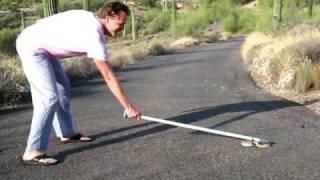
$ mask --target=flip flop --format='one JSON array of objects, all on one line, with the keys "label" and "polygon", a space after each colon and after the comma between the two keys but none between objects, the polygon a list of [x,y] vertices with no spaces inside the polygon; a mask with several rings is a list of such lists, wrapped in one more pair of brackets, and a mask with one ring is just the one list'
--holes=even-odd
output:
[{"label": "flip flop", "polygon": [[68,139],[69,140],[61,140],[60,138],[60,143],[62,144],[77,143],[85,143],[93,141],[93,139],[88,140],[84,140],[80,138],[85,137],[81,134],[79,133],[77,134],[76,134]]},{"label": "flip flop", "polygon": [[59,163],[58,159],[57,161],[53,163],[47,162],[41,162],[41,160],[45,159],[52,158],[52,157],[45,155],[47,154],[44,154],[37,156],[29,160],[23,160],[21,156],[21,163],[24,165],[42,166],[46,166],[55,165]]}]

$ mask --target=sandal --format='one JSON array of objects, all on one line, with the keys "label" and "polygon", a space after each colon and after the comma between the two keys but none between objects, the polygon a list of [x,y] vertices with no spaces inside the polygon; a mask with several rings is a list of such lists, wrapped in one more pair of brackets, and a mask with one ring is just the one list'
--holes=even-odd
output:
[{"label": "sandal", "polygon": [[81,139],[82,137],[86,137],[84,136],[83,135],[78,133],[79,134],[74,134],[76,135],[72,136],[67,140],[61,140],[60,138],[60,142],[61,144],[76,143],[85,143],[90,142],[94,139],[91,138],[87,140]]},{"label": "sandal", "polygon": [[42,166],[47,166],[54,165],[58,163],[59,163],[59,161],[55,159],[56,160],[55,162],[43,162],[40,160],[50,159],[54,159],[54,158],[51,157],[46,155],[47,154],[44,154],[37,156],[29,160],[23,160],[21,156],[21,162],[23,165],[27,165]]}]

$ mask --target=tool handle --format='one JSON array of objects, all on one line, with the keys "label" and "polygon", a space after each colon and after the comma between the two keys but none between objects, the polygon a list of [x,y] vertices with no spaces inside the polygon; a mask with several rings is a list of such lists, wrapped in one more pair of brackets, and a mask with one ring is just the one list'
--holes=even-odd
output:
[{"label": "tool handle", "polygon": [[165,124],[191,129],[205,132],[219,135],[231,137],[252,141],[259,142],[261,141],[261,139],[249,136],[227,132],[211,129],[206,128],[192,125],[180,123],[157,118],[142,115],[141,118],[145,120],[162,123]]}]

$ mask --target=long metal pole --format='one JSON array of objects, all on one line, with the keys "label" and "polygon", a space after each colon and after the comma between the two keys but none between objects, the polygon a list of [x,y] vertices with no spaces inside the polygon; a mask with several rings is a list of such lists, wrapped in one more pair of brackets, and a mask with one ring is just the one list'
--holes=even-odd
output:
[{"label": "long metal pole", "polygon": [[145,120],[157,122],[170,125],[187,128],[190,129],[201,131],[215,134],[225,136],[232,137],[245,140],[258,142],[262,141],[262,139],[249,136],[238,134],[222,131],[211,129],[206,128],[192,125],[180,123],[162,119],[142,115],[141,118]]}]

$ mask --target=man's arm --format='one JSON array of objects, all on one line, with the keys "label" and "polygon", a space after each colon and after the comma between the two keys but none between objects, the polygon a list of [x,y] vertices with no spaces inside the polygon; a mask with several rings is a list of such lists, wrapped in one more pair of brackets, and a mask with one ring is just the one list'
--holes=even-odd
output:
[{"label": "man's arm", "polygon": [[95,60],[95,63],[97,67],[102,75],[109,88],[114,95],[118,100],[124,108],[129,118],[134,119],[140,119],[140,113],[131,103],[120,85],[119,81],[118,80],[108,62],[105,61]]}]

